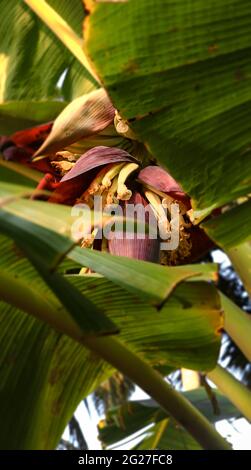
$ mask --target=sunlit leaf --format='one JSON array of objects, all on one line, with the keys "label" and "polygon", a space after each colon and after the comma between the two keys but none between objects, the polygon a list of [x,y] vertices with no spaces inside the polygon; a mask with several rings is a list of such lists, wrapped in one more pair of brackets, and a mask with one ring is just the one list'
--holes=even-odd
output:
[{"label": "sunlit leaf", "polygon": [[0,411],[0,420],[2,424],[0,432],[0,449],[4,450],[33,449],[31,450],[55,449],[59,441],[63,431],[80,401],[97,387],[104,380],[111,374],[111,368],[100,359],[82,346],[68,337],[57,332],[44,323],[1,301],[0,306],[0,351],[1,379],[0,396],[1,400]]},{"label": "sunlit leaf", "polygon": [[[2,19],[0,38],[0,63],[1,67],[0,86],[0,133],[10,133],[17,130],[54,119],[63,108],[68,100],[90,91],[96,87],[94,80],[81,64],[72,55],[55,35],[22,0],[1,0],[0,4]],[[84,17],[84,10],[81,0],[74,0],[69,3],[67,0],[48,0],[48,4],[65,20],[81,39],[82,31],[82,21]],[[62,74],[71,74],[71,85],[67,87],[67,93],[63,96],[58,88],[59,78],[62,82]]]},{"label": "sunlit leaf", "polygon": [[251,9],[249,0],[192,1],[180,0],[138,0],[119,3],[87,2],[91,12],[85,24],[85,49],[122,117],[127,120],[139,139],[145,142],[153,155],[162,163],[192,198],[194,206],[199,209],[213,209],[251,191],[250,131],[251,91],[250,83],[251,71]]}]

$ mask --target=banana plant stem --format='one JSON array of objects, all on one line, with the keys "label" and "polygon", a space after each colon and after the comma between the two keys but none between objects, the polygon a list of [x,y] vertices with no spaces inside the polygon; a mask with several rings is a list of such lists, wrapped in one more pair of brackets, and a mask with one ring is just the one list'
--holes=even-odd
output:
[{"label": "banana plant stem", "polygon": [[250,241],[237,246],[232,248],[227,251],[227,255],[228,255],[236,271],[239,275],[246,289],[251,297],[251,243]]},{"label": "banana plant stem", "polygon": [[224,329],[238,346],[249,361],[251,361],[251,320],[250,316],[246,313],[227,297],[224,294],[220,293],[222,305],[224,312]]},{"label": "banana plant stem", "polygon": [[130,350],[118,339],[112,336],[96,338],[91,337],[83,339],[85,345],[127,376],[159,403],[159,404],[167,413],[172,415],[197,441],[204,449],[211,450],[229,450],[231,447],[200,412],[180,393],[173,389],[164,379],[164,378],[137,354]]},{"label": "banana plant stem", "polygon": [[49,322],[51,326],[63,333],[68,335],[92,351],[127,376],[153,398],[166,412],[174,417],[199,443],[204,449],[217,450],[226,450],[231,449],[229,445],[199,411],[180,393],[174,390],[164,379],[160,374],[151,367],[148,363],[119,340],[113,336],[93,337],[95,336],[83,336],[83,332],[72,320],[67,311],[63,307],[59,308],[60,303],[54,302],[50,304],[30,288],[25,290],[25,286],[14,277],[10,277],[4,282],[4,276],[2,276],[0,287],[0,297],[10,303],[43,321]]},{"label": "banana plant stem", "polygon": [[218,364],[207,376],[222,392],[241,412],[248,420],[251,420],[251,391],[249,390],[240,382],[227,371],[220,366]]}]

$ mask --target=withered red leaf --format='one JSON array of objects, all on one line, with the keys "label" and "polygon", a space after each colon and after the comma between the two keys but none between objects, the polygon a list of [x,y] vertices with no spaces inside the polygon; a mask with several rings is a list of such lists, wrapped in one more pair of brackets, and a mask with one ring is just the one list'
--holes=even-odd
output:
[{"label": "withered red leaf", "polygon": [[60,182],[59,184],[52,194],[48,200],[50,202],[61,204],[72,205],[75,203],[77,198],[80,197],[83,192],[83,187],[84,185],[83,176],[81,175],[73,180],[72,180],[64,182]]},{"label": "withered red leaf", "polygon": [[11,135],[10,139],[13,141],[16,146],[24,148],[32,154],[43,142],[48,136],[50,132],[53,125],[53,121],[48,123],[42,124],[37,126],[19,131]]}]

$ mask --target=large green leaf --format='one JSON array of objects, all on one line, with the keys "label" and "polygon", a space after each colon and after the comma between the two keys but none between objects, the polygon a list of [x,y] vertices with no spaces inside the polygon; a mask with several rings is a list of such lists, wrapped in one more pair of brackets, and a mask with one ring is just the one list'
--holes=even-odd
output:
[{"label": "large green leaf", "polygon": [[19,199],[9,203],[5,208],[7,212],[19,216],[22,214],[22,217],[27,220],[38,224],[44,227],[50,227],[54,231],[58,233],[66,236],[70,238],[71,236],[71,229],[72,223],[71,208],[68,206],[57,204],[49,204],[46,202],[37,200],[31,201],[19,198]]},{"label": "large green leaf", "polygon": [[[74,219],[71,214],[71,207],[61,204],[49,204],[45,201],[25,199],[26,196],[31,194],[37,185],[34,181],[34,179],[38,174],[40,179],[42,174],[17,163],[7,162],[7,166],[1,167],[2,162],[0,159],[0,199],[3,206],[5,200],[6,202],[4,207],[7,212],[18,216],[22,216],[25,219],[36,224],[40,225],[45,228],[49,227],[57,233],[64,235],[70,238],[72,225]],[[25,173],[20,175],[19,170],[23,168]],[[12,165],[19,167],[13,170]]]},{"label": "large green leaf", "polygon": [[[112,368],[72,339],[57,332],[44,322],[48,322],[58,329],[80,340],[82,333],[55,296],[31,264],[8,238],[1,236],[0,251],[0,272],[1,298],[9,302],[0,301],[0,322],[1,326],[0,339],[0,384],[0,420],[3,425],[0,434],[0,449],[52,449],[56,447],[64,429],[81,399],[90,393],[112,373]],[[34,316],[26,315],[24,311]]]},{"label": "large green leaf", "polygon": [[0,130],[1,134],[8,135],[19,130],[35,126],[40,123],[50,121],[56,118],[59,113],[60,113],[67,103],[64,101],[53,101],[45,98],[43,101],[36,101],[35,99],[16,101],[17,97],[14,101],[0,102]]},{"label": "large green leaf", "polygon": [[[1,236],[0,243],[0,296],[3,300],[0,305],[1,339],[0,344],[3,349],[1,355],[0,417],[4,424],[0,437],[0,448],[29,448],[33,449],[52,448],[56,445],[67,422],[80,400],[93,390],[98,384],[112,373],[112,369],[94,355],[87,353],[85,348],[61,334],[57,333],[43,322],[48,322],[55,327],[81,341],[81,330],[76,327],[62,305],[30,263],[8,238]],[[99,275],[67,276],[68,280],[97,306],[102,306],[121,329],[121,337],[131,348],[140,353],[154,365],[183,364],[189,367],[212,368],[216,362],[220,341],[215,331],[219,326],[219,312],[214,305],[214,294],[211,286],[195,282],[188,284],[183,291],[182,284],[174,294],[171,304],[167,304],[160,312],[121,289]],[[15,416],[19,417],[14,432],[11,432]],[[191,302],[192,307],[183,308],[182,301]],[[41,321],[29,317],[21,311],[37,316]],[[204,305],[206,299],[209,307]]]},{"label": "large green leaf", "polygon": [[[220,337],[218,332],[221,327],[221,320],[219,298],[215,289],[210,285],[204,282],[182,283],[169,298],[164,307],[159,311],[151,305],[99,275],[95,274],[85,276],[67,275],[65,279],[83,294],[83,306],[85,298],[93,305],[92,312],[96,310],[101,311],[112,321],[120,332],[119,336],[138,352],[143,353],[151,363],[160,366],[186,367],[198,370],[209,370],[213,368],[217,360],[220,344]],[[82,332],[71,319],[55,295],[51,291],[55,286],[48,287],[32,266],[19,250],[15,249],[12,243],[4,237],[1,241],[0,286],[0,297],[15,306],[23,309],[56,327],[77,339],[81,341]],[[90,318],[83,309],[83,326],[85,321],[85,315]],[[94,327],[97,319],[93,317]]]},{"label": "large green leaf", "polygon": [[157,157],[191,196],[196,209],[214,208],[251,191],[251,173],[250,142],[251,122],[249,118],[251,110],[251,5],[249,0],[195,0],[188,2],[184,0],[132,0],[121,3],[85,2],[92,5],[92,11],[85,28],[85,48],[114,103],[124,118],[128,119],[139,138],[146,143],[153,155]]},{"label": "large green leaf", "polygon": [[104,380],[112,373],[111,368],[100,359],[82,346],[68,337],[57,332],[44,323],[1,301],[0,306],[0,368],[1,372],[0,389],[0,419],[1,423],[0,436],[0,449],[33,449],[54,449],[57,445],[64,429],[80,401],[97,387]]},{"label": "large green leaf", "polygon": [[250,240],[251,236],[251,219],[250,215],[251,209],[251,200],[250,200],[234,207],[223,214],[208,221],[203,223],[203,228],[211,238],[225,250],[235,247],[244,242]]},{"label": "large green leaf", "polygon": [[[78,264],[91,269],[103,275],[116,284],[152,303],[161,308],[171,293],[177,286],[181,282],[186,279],[207,280],[212,280],[215,278],[216,264],[189,265],[169,268],[148,262],[131,259],[99,252],[99,251],[86,249],[74,246],[70,244],[70,240],[59,236],[59,240],[64,248],[59,255],[57,246],[55,255],[55,259],[52,255],[51,263],[57,263],[58,257],[64,254],[70,259]],[[61,234],[70,236],[70,215],[67,207],[55,205],[52,208],[41,202],[14,201],[5,206],[5,212],[20,216],[23,212],[23,218],[45,227],[51,222],[50,227]],[[41,231],[41,237],[46,239],[48,233],[47,244],[51,238],[50,246],[54,249],[54,234],[49,230]],[[69,251],[71,245],[73,249]],[[50,254],[48,251],[46,257]],[[134,276],[137,271],[137,277]]]},{"label": "large green leaf", "polygon": [[[188,278],[205,279],[214,279],[216,266],[211,264],[205,265],[190,265],[175,267],[166,267],[148,262],[102,253],[94,250],[82,249],[76,246],[72,251],[67,254],[69,258],[102,274],[113,282],[138,295],[142,298],[149,301],[160,308],[165,302],[170,294],[180,282]],[[137,271],[137,276],[134,275]]]},{"label": "large green leaf", "polygon": [[[1,181],[0,190],[1,205],[3,204],[4,200],[8,201],[15,197],[26,197],[31,195],[34,191],[34,183],[29,180],[25,177],[19,175],[19,174],[15,173],[11,172],[11,179],[15,182],[14,184]],[[9,168],[3,168],[1,170],[1,176],[6,176],[7,182],[10,174]]]},{"label": "large green leaf", "polygon": [[[0,0],[2,19],[0,37],[0,62],[1,66],[0,89],[0,128],[2,133],[10,133],[17,129],[28,127],[36,123],[54,119],[64,106],[62,99],[68,100],[92,90],[95,86],[93,78],[78,61],[31,10],[24,1],[16,0]],[[67,0],[49,0],[48,2],[73,29],[81,38],[82,22],[84,15],[84,10],[81,0],[74,0],[69,3]],[[63,73],[69,74],[72,83],[66,87],[67,91],[63,98],[57,86],[59,80]]]},{"label": "large green leaf", "polygon": [[120,331],[120,337],[133,347],[136,351],[144,354],[151,363],[159,366],[168,365],[176,367],[183,366],[198,370],[211,369],[214,365],[217,358],[220,344],[220,335],[221,321],[219,313],[220,305],[214,288],[205,282],[182,283],[174,291],[163,308],[159,311],[138,297],[129,293],[100,276],[85,276],[66,276],[72,283],[99,308],[103,307],[105,313],[118,327]]},{"label": "large green leaf", "polygon": [[81,296],[79,292],[74,286],[70,286],[67,280],[60,273],[55,272],[55,268],[73,246],[72,240],[68,238],[60,236],[53,232],[7,212],[0,210],[0,230],[15,240],[18,246],[26,254],[47,284],[49,285],[83,331],[84,334],[104,334],[113,333],[118,331],[115,325],[103,314],[102,309],[98,308],[84,296]]},{"label": "large green leaf", "polygon": [[[174,423],[162,409],[152,400],[132,401],[119,407],[109,410],[108,414],[105,420],[100,421],[99,428],[99,437],[104,446],[116,445],[119,441],[131,439],[135,433],[140,433],[142,437],[141,443],[138,448],[150,449],[154,443],[154,448],[165,449],[173,449],[198,448],[198,444],[178,425]],[[220,420],[240,417],[240,413],[219,390],[213,390],[215,395],[219,411],[215,411],[206,393],[205,388],[201,388],[183,393],[212,423]],[[145,428],[150,425],[153,426],[146,432]]]},{"label": "large green leaf", "polygon": [[[40,180],[41,180],[42,176],[41,172],[38,171],[32,168],[17,162],[7,161],[0,155],[0,175],[1,189],[4,182],[5,186],[7,184],[23,184],[29,187],[31,186],[35,188]],[[12,187],[13,191],[14,189],[13,185]]]},{"label": "large green leaf", "polygon": [[[166,267],[151,263],[112,255],[92,250],[76,247],[67,254],[68,258],[82,266],[86,266],[110,279],[112,282],[124,288],[146,300],[147,299],[161,307],[170,294],[180,282],[186,279],[210,280],[214,280],[217,267],[213,264],[206,264],[190,265],[175,267]],[[17,216],[41,226],[45,229],[50,227],[47,238],[46,231],[41,230],[42,239],[53,238],[52,230],[67,237],[71,237],[71,229],[74,219],[71,215],[71,209],[67,206],[56,204],[51,204],[41,201],[21,200],[11,202],[3,207],[6,212]],[[8,198],[13,195],[21,195],[25,192],[25,188],[14,184],[3,183],[1,189],[0,196]],[[60,244],[65,243],[65,254],[70,247],[69,240],[63,240],[58,239]],[[47,251],[46,256],[50,253]]]},{"label": "large green leaf", "polygon": [[[131,343],[136,344],[139,351],[146,353],[150,360],[160,364],[166,362],[176,366],[181,365],[194,368],[212,368],[217,358],[220,340],[217,331],[221,325],[219,314],[219,306],[217,297],[213,288],[205,283],[194,283],[180,286],[160,312],[139,299],[131,295],[102,278],[93,276],[69,276],[68,280],[74,283],[91,302],[106,313],[116,324],[121,330],[122,337]],[[38,282],[38,278],[34,270],[20,254],[12,248],[8,250],[2,240],[1,271],[1,289],[5,299],[15,304],[22,299],[22,307],[27,309],[27,302],[31,299],[28,313],[32,313],[35,293],[37,289],[40,297],[39,303],[48,297],[43,281]],[[64,329],[64,317],[55,299],[51,306],[58,310],[62,321],[58,326]],[[16,297],[7,293],[6,284],[10,286],[9,291],[15,291]],[[47,321],[51,310],[43,318]],[[59,320],[52,317],[51,322]],[[68,331],[68,319],[65,331]],[[209,304],[204,304],[206,298]],[[20,295],[17,299],[18,291]]]},{"label": "large green leaf", "polygon": [[[219,330],[221,326],[221,318],[219,298],[213,286],[197,279],[211,279],[214,272],[214,266],[204,270],[199,266],[190,267],[189,275],[195,281],[178,285],[182,280],[187,278],[187,271],[170,271],[166,269],[166,282],[169,287],[164,286],[159,273],[159,284],[162,288],[161,301],[166,300],[161,309],[157,309],[148,303],[145,298],[141,280],[134,295],[129,293],[131,289],[128,281],[123,285],[123,259],[121,266],[118,256],[113,259],[113,271],[118,266],[120,278],[116,285],[99,275],[75,276],[62,276],[64,268],[60,267],[60,284],[57,277],[51,278],[52,282],[47,278],[52,274],[58,274],[55,269],[59,260],[72,246],[72,240],[59,234],[69,235],[69,208],[43,202],[19,199],[3,206],[1,221],[2,229],[11,235],[28,255],[40,273],[41,277],[32,265],[9,239],[2,237],[0,245],[0,298],[14,307],[33,315],[80,342],[84,340],[81,326],[90,331],[90,324],[84,325],[86,318],[93,323],[92,331],[97,331],[93,324],[100,320],[95,313],[100,312],[121,330],[120,337],[126,346],[142,356],[151,364],[163,372],[171,367],[183,366],[198,369],[208,370],[213,368],[217,360],[220,343]],[[64,413],[55,416],[54,402],[41,419],[48,400],[47,392],[43,395],[36,395],[38,402],[32,401],[32,413],[28,422],[25,413],[20,413],[22,420],[15,435],[2,438],[3,447],[18,448],[47,448],[56,444],[50,434],[56,429],[55,433],[58,438],[77,403],[86,395],[86,389],[73,396],[73,402],[65,404]],[[47,391],[47,368],[42,376],[38,386],[36,375],[31,387],[30,382],[16,381],[17,372],[14,366],[9,371],[7,387],[12,387],[13,393],[10,397],[9,406],[13,406],[11,397],[20,394],[20,400],[14,409],[16,414],[21,403],[26,411],[29,405],[26,400],[30,400],[30,393],[26,391],[26,387]],[[2,188],[3,197],[20,196],[27,187],[5,183]],[[13,332],[13,325],[9,324],[10,315],[4,315],[4,321],[8,334],[17,344],[17,339]],[[39,431],[31,436],[31,430],[40,419],[44,424],[42,437]],[[13,414],[5,410],[1,410],[9,427],[13,421]],[[64,384],[60,377],[58,385],[61,400],[64,400]],[[36,367],[43,367],[46,347],[48,340],[42,344],[41,365]],[[103,368],[102,362],[92,362],[93,375],[98,374],[95,364]],[[151,264],[142,264],[148,272],[148,279],[151,280]],[[77,301],[81,296],[83,311],[79,310],[77,319],[75,309],[82,305]],[[88,390],[92,390],[92,382],[87,369]],[[78,270],[83,261],[75,259],[75,268]],[[103,378],[113,371],[109,367],[104,370]],[[104,266],[109,262],[101,257],[100,265]],[[33,349],[31,349],[29,360],[32,368]],[[34,351],[34,359],[40,358],[39,351]],[[27,340],[20,332],[20,342]],[[73,300],[72,304],[66,302],[67,296]],[[78,249],[78,259],[82,251],[89,251]],[[111,266],[107,268],[111,278]],[[3,388],[4,397],[8,390]],[[94,253],[95,258],[102,253]],[[69,265],[69,261],[64,261],[64,265]],[[72,358],[71,354],[71,348],[67,353]],[[36,337],[34,329],[31,336]],[[53,398],[48,385],[49,395]],[[72,383],[76,383],[75,374]],[[52,230],[45,229],[49,225]],[[54,268],[51,274],[50,266]],[[67,310],[72,313],[72,319]],[[90,307],[86,309],[87,302]]]},{"label": "large green leaf", "polygon": [[[151,338],[152,358],[162,350],[165,351],[166,359],[173,365],[185,365],[191,368],[212,368],[218,355],[219,333],[221,326],[219,297],[215,289],[210,285],[200,280],[213,278],[215,272],[214,265],[196,265],[175,268],[159,266],[154,264],[108,255],[92,250],[76,248],[69,252],[72,247],[72,240],[58,233],[68,235],[69,227],[69,208],[45,203],[41,201],[31,201],[19,200],[6,205],[2,211],[1,227],[17,240],[22,242],[22,247],[34,262],[34,252],[36,257],[36,263],[49,265],[46,281],[55,290],[57,273],[53,271],[64,254],[79,265],[86,265],[108,278],[111,282],[106,285],[107,292],[114,292],[114,299],[120,299],[119,312],[127,312],[128,339],[132,334],[131,328],[137,330],[141,343],[142,350],[147,347],[149,338]],[[100,283],[86,289],[90,277],[77,276],[72,279],[80,286],[85,298],[97,309],[113,320],[113,309],[109,299],[110,293],[105,304],[106,295],[103,291],[101,278],[95,281]],[[115,311],[115,323],[120,330],[124,329],[124,318]],[[187,278],[195,282],[178,285]],[[198,348],[204,351],[202,358],[197,355]],[[86,319],[91,319],[92,313],[86,310]],[[205,345],[212,344],[211,356]],[[155,328],[158,338],[152,339]],[[173,346],[177,351],[177,358],[173,353]],[[44,229],[48,225],[55,231]],[[159,305],[157,309],[148,302]],[[95,321],[100,317],[96,313]],[[146,329],[146,321],[149,326],[149,330]],[[135,313],[135,302],[138,308]],[[19,217],[23,212],[23,218]],[[190,328],[187,327],[190,320]]]}]

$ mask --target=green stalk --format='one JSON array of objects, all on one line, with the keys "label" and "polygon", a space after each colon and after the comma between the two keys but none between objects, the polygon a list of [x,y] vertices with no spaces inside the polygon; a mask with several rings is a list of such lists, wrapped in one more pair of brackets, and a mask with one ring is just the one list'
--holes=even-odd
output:
[{"label": "green stalk", "polygon": [[224,329],[230,336],[238,346],[249,361],[251,361],[251,317],[247,314],[233,302],[227,297],[224,294],[220,293],[221,298],[222,306],[224,310]]},{"label": "green stalk", "polygon": [[248,420],[251,420],[251,391],[247,389],[244,385],[235,378],[227,371],[220,366],[218,364],[214,370],[207,374],[208,377],[223,393],[240,411]]},{"label": "green stalk", "polygon": [[59,331],[68,335],[98,355],[127,376],[153,398],[157,401],[162,408],[169,414],[173,416],[200,444],[204,449],[217,450],[229,450],[230,446],[200,412],[180,393],[174,390],[164,379],[160,374],[156,371],[143,359],[137,354],[132,351],[118,339],[113,336],[97,337],[84,337],[80,328],[73,322],[68,313],[62,306],[59,302],[51,302],[35,291],[20,280],[3,273],[0,280],[0,298],[48,323]]},{"label": "green stalk", "polygon": [[159,422],[157,425],[157,430],[152,442],[150,445],[150,450],[158,449],[158,446],[163,436],[166,431],[170,420],[168,419],[170,418],[167,418]]},{"label": "green stalk", "polygon": [[230,249],[226,252],[228,255],[236,271],[239,275],[246,289],[251,297],[251,242],[247,242]]},{"label": "green stalk", "polygon": [[49,296],[48,298],[42,292],[41,294],[39,289],[35,289],[33,285],[23,281],[19,276],[15,276],[15,273],[4,272],[0,272],[0,299],[47,323],[54,328],[78,341],[81,341],[83,334],[79,326],[75,322],[56,297]]},{"label": "green stalk", "polygon": [[207,420],[183,395],[172,388],[157,371],[156,371],[146,362],[136,354],[127,348],[118,338],[111,337],[89,338],[85,338],[84,343],[87,347],[96,353],[128,377],[159,403],[159,404],[167,413],[172,415],[199,443],[204,449],[213,450],[229,450],[230,446]]}]

